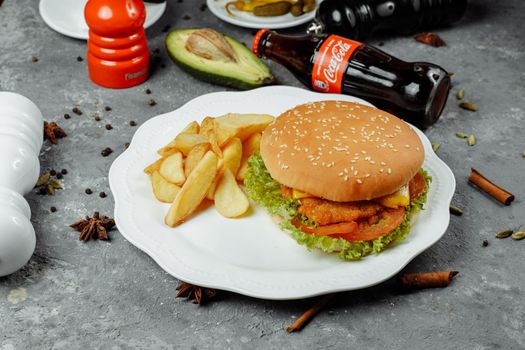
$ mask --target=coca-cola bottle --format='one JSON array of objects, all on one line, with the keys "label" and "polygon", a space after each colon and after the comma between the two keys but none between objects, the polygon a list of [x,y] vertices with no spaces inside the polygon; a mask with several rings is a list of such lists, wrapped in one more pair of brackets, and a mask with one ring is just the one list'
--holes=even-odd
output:
[{"label": "coca-cola bottle", "polygon": [[331,33],[358,40],[363,40],[375,31],[386,31],[407,34],[426,29],[449,24],[459,20],[465,12],[468,0],[344,0],[324,0],[319,4],[314,21],[308,26],[307,33],[312,34]]},{"label": "coca-cola bottle", "polygon": [[256,34],[253,44],[253,50],[256,55],[270,59],[283,65],[289,70],[304,84],[314,90],[330,93],[341,93],[363,98],[376,106],[393,114],[421,128],[425,128],[435,123],[444,108],[451,85],[448,73],[442,68],[434,64],[421,62],[409,63],[396,58],[374,47],[336,35],[322,36],[293,36],[281,35],[273,31],[262,29]]}]

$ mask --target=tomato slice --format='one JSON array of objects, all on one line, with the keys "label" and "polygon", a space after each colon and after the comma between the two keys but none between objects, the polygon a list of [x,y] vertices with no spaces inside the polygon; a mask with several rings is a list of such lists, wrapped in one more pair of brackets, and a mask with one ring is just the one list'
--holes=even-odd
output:
[{"label": "tomato slice", "polygon": [[356,230],[346,234],[341,233],[333,235],[330,237],[338,238],[342,238],[349,241],[355,241],[362,240],[364,241],[373,240],[389,233],[396,229],[402,222],[404,218],[405,210],[404,206],[394,209],[386,209],[378,214],[380,220],[375,224],[369,224],[367,220],[360,221]]},{"label": "tomato slice", "polygon": [[409,183],[409,187],[410,199],[412,200],[418,198],[423,192],[426,186],[426,181],[423,175],[419,172],[417,172],[417,174],[411,179]]},{"label": "tomato slice", "polygon": [[354,231],[358,228],[358,224],[354,221],[350,222],[345,222],[327,225],[320,226],[316,228],[311,228],[301,224],[296,220],[292,220],[292,224],[304,232],[308,234],[313,234],[323,236],[329,236],[337,234],[349,234]]}]

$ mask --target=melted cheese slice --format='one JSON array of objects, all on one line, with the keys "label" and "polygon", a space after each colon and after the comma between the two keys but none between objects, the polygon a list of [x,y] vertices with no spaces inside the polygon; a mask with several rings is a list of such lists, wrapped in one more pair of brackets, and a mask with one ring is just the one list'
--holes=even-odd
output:
[{"label": "melted cheese slice", "polygon": [[401,206],[408,206],[410,203],[410,195],[408,185],[404,185],[406,186],[401,187],[398,191],[386,196],[376,199],[377,202],[386,207],[391,208],[397,208]]},{"label": "melted cheese slice", "polygon": [[300,191],[295,189],[293,189],[292,195],[294,199],[299,199],[303,198],[314,197],[314,196],[309,194],[305,192]]}]

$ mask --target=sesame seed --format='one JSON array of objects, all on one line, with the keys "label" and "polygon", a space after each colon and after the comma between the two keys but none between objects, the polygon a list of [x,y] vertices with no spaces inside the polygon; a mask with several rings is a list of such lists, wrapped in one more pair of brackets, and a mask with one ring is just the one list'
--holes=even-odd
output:
[{"label": "sesame seed", "polygon": [[392,172],[391,168],[388,168],[387,171],[388,174],[391,174]]},{"label": "sesame seed", "polygon": [[356,181],[358,184],[362,184],[362,180],[361,179],[357,179]]}]

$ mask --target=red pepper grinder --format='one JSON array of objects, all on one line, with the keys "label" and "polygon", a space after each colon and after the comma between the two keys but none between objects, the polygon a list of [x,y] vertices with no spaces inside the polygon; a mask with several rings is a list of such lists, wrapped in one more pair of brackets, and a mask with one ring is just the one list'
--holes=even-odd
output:
[{"label": "red pepper grinder", "polygon": [[84,13],[89,30],[89,36],[87,44],[87,60],[90,79],[96,84],[109,88],[127,88],[140,84],[148,78],[149,60],[149,52],[143,25],[146,17],[146,11],[142,0],[89,0],[85,6]]}]

